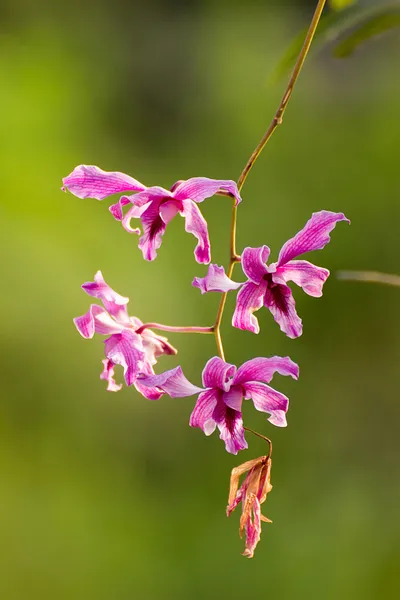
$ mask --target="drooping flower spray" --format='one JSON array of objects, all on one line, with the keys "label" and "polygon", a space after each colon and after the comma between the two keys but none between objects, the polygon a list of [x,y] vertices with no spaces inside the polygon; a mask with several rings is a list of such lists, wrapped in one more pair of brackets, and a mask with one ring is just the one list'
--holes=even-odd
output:
[{"label": "drooping flower spray", "polygon": [[[145,260],[151,261],[156,258],[169,222],[179,214],[184,218],[186,231],[198,240],[194,252],[197,263],[210,265],[206,277],[195,277],[192,284],[203,293],[218,292],[221,296],[214,324],[210,326],[169,326],[158,323],[142,323],[137,317],[129,316],[127,306],[129,299],[116,293],[105,281],[99,270],[93,280],[81,286],[87,294],[101,301],[102,305],[92,304],[86,314],[73,320],[83,338],[92,338],[95,333],[105,335],[103,367],[100,378],[107,381],[107,390],[116,392],[124,385],[115,381],[115,366],[122,366],[126,385],[133,386],[147,399],[157,400],[166,394],[173,398],[198,395],[190,419],[190,426],[200,428],[209,436],[217,429],[227,452],[234,454],[249,447],[244,435],[246,430],[265,439],[269,445],[268,455],[247,461],[232,471],[227,515],[241,502],[240,534],[245,533],[246,539],[244,555],[252,558],[261,533],[261,521],[270,521],[261,514],[261,506],[272,487],[270,482],[272,444],[269,438],[244,426],[242,415],[243,400],[251,400],[256,410],[268,414],[268,422],[279,427],[285,427],[289,399],[270,385],[274,374],[299,378],[299,366],[288,357],[252,357],[239,367],[227,362],[220,329],[228,293],[237,292],[236,307],[231,321],[234,327],[259,334],[260,326],[254,314],[264,306],[269,310],[283,333],[292,339],[302,335],[302,322],[296,311],[294,297],[288,283],[293,282],[310,296],[319,297],[330,271],[297,257],[311,251],[322,249],[330,240],[330,234],[339,221],[347,221],[344,214],[323,210],[313,214],[304,227],[282,247],[276,261],[268,264],[270,250],[267,244],[257,248],[246,247],[239,254],[236,247],[236,233],[238,206],[241,201],[241,190],[251,169],[268,141],[282,120],[296,82],[308,52],[326,1],[319,0],[303,45],[286,89],[273,120],[245,166],[237,182],[197,177],[175,183],[169,190],[158,186],[147,187],[132,177],[119,172],[107,172],[95,166],[79,165],[63,181],[63,188],[78,197],[102,200],[114,194],[122,194],[117,203],[110,206],[110,211],[129,233],[140,234],[139,247]],[[176,354],[177,350],[162,336],[154,331],[210,334],[215,336],[217,355],[209,359],[202,372],[202,387],[195,386],[187,380],[180,366],[158,374],[153,371],[158,358],[164,355]],[[211,263],[211,249],[207,224],[198,205],[215,194],[232,198],[229,265],[227,269]],[[235,264],[240,264],[245,280],[236,283],[232,278]],[[130,226],[133,219],[140,221],[143,230]],[[242,483],[238,480],[246,473]]]}]

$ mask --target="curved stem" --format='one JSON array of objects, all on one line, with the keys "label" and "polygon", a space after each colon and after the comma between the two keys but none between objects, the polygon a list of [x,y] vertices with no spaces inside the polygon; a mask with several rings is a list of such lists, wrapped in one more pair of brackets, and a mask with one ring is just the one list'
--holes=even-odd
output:
[{"label": "curved stem", "polygon": [[326,2],[326,0],[319,0],[309,27],[301,50],[282,98],[277,110],[267,130],[250,157],[241,174],[238,181],[238,189],[240,191],[251,169],[261,153],[263,149],[278,126],[282,124],[284,114],[296,83],[311,45],[314,36]]},{"label": "curved stem", "polygon": [[140,334],[146,329],[157,329],[168,332],[188,333],[210,334],[214,333],[214,327],[183,326],[170,326],[154,322],[150,322],[142,325],[136,330],[136,333]]},{"label": "curved stem", "polygon": [[[326,0],[319,0],[307,32],[306,37],[283,96],[269,127],[250,157],[239,178],[237,184],[239,192],[240,192],[251,169],[275,130],[282,122],[285,111],[309,50],[326,2]],[[236,263],[240,262],[240,257],[236,251],[237,206],[234,201],[232,211],[230,237],[230,261],[227,276],[231,277]],[[228,292],[224,292],[221,297],[213,330],[215,336],[218,352],[222,360],[225,360],[222,340],[220,331],[220,327],[225,306]]]},{"label": "curved stem", "polygon": [[270,458],[272,454],[272,441],[267,437],[255,431],[250,428],[244,426],[244,430],[248,431],[259,437],[265,441],[269,444],[269,449],[268,458]]}]

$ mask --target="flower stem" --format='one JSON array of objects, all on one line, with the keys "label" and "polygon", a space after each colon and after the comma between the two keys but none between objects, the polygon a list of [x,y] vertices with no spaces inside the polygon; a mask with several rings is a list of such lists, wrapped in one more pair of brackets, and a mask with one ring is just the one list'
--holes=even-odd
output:
[{"label": "flower stem", "polygon": [[244,430],[248,431],[259,437],[265,441],[269,444],[269,449],[268,458],[270,458],[272,454],[272,441],[267,437],[257,432],[256,431],[244,426]]},{"label": "flower stem", "polygon": [[319,0],[314,13],[303,44],[287,86],[277,110],[267,130],[250,157],[241,174],[238,181],[238,185],[239,193],[248,175],[248,174],[272,135],[278,126],[282,124],[284,114],[296,83],[308,53],[326,2],[326,0]]},{"label": "flower stem", "polygon": [[[267,130],[250,157],[239,178],[237,184],[240,193],[250,171],[267,143],[278,126],[282,123],[284,114],[296,83],[311,45],[314,36],[326,2],[326,0],[318,0],[317,6],[314,13],[303,44],[292,73],[278,108]],[[233,203],[230,234],[230,261],[227,276],[231,277],[236,263],[240,262],[240,257],[236,251],[237,206]],[[219,355],[224,360],[224,352],[220,329],[228,292],[224,292],[221,297],[213,330],[215,337]]]},{"label": "flower stem", "polygon": [[210,334],[214,333],[214,327],[183,326],[170,326],[154,322],[150,322],[142,325],[136,330],[136,333],[140,334],[146,329],[157,329],[168,332],[188,333]]},{"label": "flower stem", "polygon": [[337,274],[337,278],[342,280],[359,281],[364,281],[374,283],[378,283],[400,287],[400,275],[388,274],[379,272],[369,271],[339,271]]}]

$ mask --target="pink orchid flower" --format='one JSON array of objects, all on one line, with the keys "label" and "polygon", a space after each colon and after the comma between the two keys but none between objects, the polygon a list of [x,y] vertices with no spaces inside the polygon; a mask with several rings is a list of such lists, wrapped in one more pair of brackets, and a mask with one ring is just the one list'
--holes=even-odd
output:
[{"label": "pink orchid flower", "polygon": [[[155,259],[168,223],[179,213],[185,220],[185,229],[196,237],[198,242],[194,252],[197,263],[207,263],[211,261],[210,246],[207,224],[197,204],[216,194],[229,195],[235,198],[237,205],[241,200],[236,183],[230,180],[217,180],[201,177],[176,182],[169,191],[159,186],[147,187],[128,175],[118,172],[107,172],[95,166],[81,165],[63,180],[63,191],[68,190],[79,198],[94,198],[100,200],[117,193],[135,192],[130,195],[123,195],[116,204],[109,207],[115,219],[122,221],[122,225],[128,232],[140,234],[140,229],[131,227],[131,220],[137,218],[142,221],[143,233],[138,244],[145,259],[151,261]],[[124,216],[123,209],[127,204],[131,206]]]},{"label": "pink orchid flower", "polygon": [[190,418],[190,426],[200,427],[206,435],[211,435],[218,426],[221,438],[225,443],[225,448],[229,453],[237,454],[239,450],[247,448],[247,443],[244,436],[243,422],[241,409],[243,399],[252,399],[256,410],[270,414],[268,420],[273,424],[280,427],[286,427],[286,413],[288,409],[288,398],[268,385],[276,372],[282,375],[289,375],[294,378],[298,379],[299,367],[288,357],[283,358],[277,356],[270,358],[256,358],[248,361],[238,368],[215,356],[207,362],[202,375],[204,389],[190,383],[183,374],[180,366],[156,376],[140,376],[140,384],[155,388],[174,398],[200,394]]},{"label": "pink orchid flower", "polygon": [[313,214],[302,230],[284,244],[279,254],[278,261],[269,265],[266,264],[271,251],[266,245],[256,248],[246,247],[241,258],[242,269],[248,280],[242,283],[234,283],[225,273],[224,268],[211,264],[205,278],[194,278],[193,285],[203,293],[212,291],[227,292],[240,287],[237,297],[236,306],[232,321],[233,327],[259,334],[259,323],[253,313],[263,306],[268,308],[284,333],[292,339],[302,335],[302,322],[296,311],[294,299],[290,287],[286,284],[291,281],[301,287],[309,296],[321,297],[323,285],[329,275],[329,270],[315,265],[305,260],[292,260],[303,253],[322,249],[330,240],[330,233],[339,221],[348,221],[344,214],[327,211],[321,211]]},{"label": "pink orchid flower", "polygon": [[134,385],[139,392],[147,398],[153,400],[159,399],[163,393],[158,389],[142,385],[137,377],[138,373],[154,374],[153,365],[157,362],[157,358],[164,354],[177,354],[176,349],[168,343],[167,339],[146,328],[139,335],[137,331],[143,324],[138,318],[129,316],[127,312],[127,305],[130,299],[117,294],[104,280],[101,271],[97,271],[93,282],[88,282],[82,285],[82,289],[90,296],[100,299],[104,307],[92,303],[88,312],[84,315],[74,319],[74,323],[79,333],[86,339],[90,339],[97,333],[110,336],[105,340],[105,353],[106,357],[103,361],[104,368],[100,378],[108,382],[107,391],[118,391],[122,388],[122,384],[116,384],[114,377],[114,368],[116,364],[123,367],[126,386]]}]

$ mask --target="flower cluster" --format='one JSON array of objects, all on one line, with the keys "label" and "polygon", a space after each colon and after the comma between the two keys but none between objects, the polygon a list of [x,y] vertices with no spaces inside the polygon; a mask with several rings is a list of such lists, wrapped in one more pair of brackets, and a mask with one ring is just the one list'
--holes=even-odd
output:
[{"label": "flower cluster", "polygon": [[[126,312],[129,299],[112,290],[98,270],[93,281],[83,284],[82,288],[88,295],[101,301],[102,305],[91,304],[88,313],[73,320],[82,337],[89,339],[96,333],[107,336],[104,342],[105,356],[100,378],[107,381],[107,390],[116,392],[124,385],[116,382],[114,370],[117,365],[122,366],[126,385],[133,386],[147,399],[158,400],[165,394],[173,398],[198,395],[189,422],[190,426],[200,428],[208,436],[217,429],[228,453],[236,454],[247,447],[242,414],[243,400],[251,400],[256,410],[268,414],[268,422],[279,427],[285,427],[289,401],[286,396],[269,385],[275,373],[298,379],[300,369],[290,358],[277,356],[252,358],[238,367],[226,362],[219,346],[219,355],[209,359],[202,372],[202,387],[193,384],[185,376],[180,366],[157,374],[153,371],[159,357],[177,352],[167,339],[155,333],[152,329],[174,332],[202,332],[219,334],[218,327],[184,327],[166,326],[154,323],[145,324]],[[320,297],[330,271],[297,257],[311,251],[322,249],[330,240],[330,234],[338,222],[348,220],[342,213],[321,211],[314,214],[302,229],[281,248],[276,262],[267,265],[271,249],[265,245],[257,248],[247,247],[234,261],[240,263],[246,281],[236,282],[218,265],[210,263],[205,277],[194,277],[193,283],[202,293],[211,292],[227,293],[237,291],[236,305],[231,324],[238,329],[259,333],[260,327],[254,313],[264,306],[270,311],[282,331],[291,339],[302,335],[302,322],[296,311],[295,302],[289,282],[293,282],[311,296]],[[197,204],[217,194],[232,197],[235,208],[242,201],[236,182],[229,180],[217,180],[201,177],[177,182],[168,190],[158,186],[147,187],[131,177],[119,172],[106,172],[94,166],[80,165],[63,180],[63,190],[68,190],[80,198],[103,199],[114,194],[121,194],[119,200],[110,206],[110,212],[126,230],[140,235],[139,246],[145,260],[154,260],[169,222],[179,213],[185,219],[185,229],[196,237],[197,243],[194,253],[197,263],[208,264],[211,260],[211,249],[207,224]],[[260,512],[260,506],[271,489],[270,478],[271,462],[270,455],[246,462],[233,471],[227,512],[228,516],[240,501],[244,505],[239,531],[246,533],[246,556],[252,557],[261,532],[261,520],[268,521]],[[132,219],[140,219],[142,230],[130,227]],[[239,476],[248,471],[247,475],[239,489]]]}]

